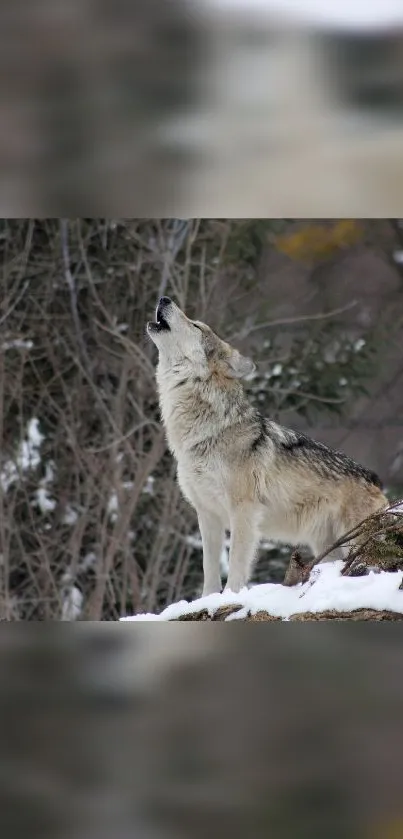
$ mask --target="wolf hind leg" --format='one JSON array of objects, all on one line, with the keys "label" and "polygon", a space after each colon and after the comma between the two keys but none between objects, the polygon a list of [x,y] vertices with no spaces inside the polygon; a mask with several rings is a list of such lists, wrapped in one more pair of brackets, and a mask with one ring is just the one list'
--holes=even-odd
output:
[{"label": "wolf hind leg", "polygon": [[[313,553],[315,558],[321,555],[333,545],[342,534],[335,535],[335,528],[329,523],[322,533],[318,534],[312,546]],[[326,555],[321,562],[332,562],[338,560],[345,560],[348,553],[348,547],[340,546],[326,554]]]},{"label": "wolf hind leg", "polygon": [[[332,562],[338,560],[342,560],[344,561],[347,557],[348,551],[348,547],[341,546],[335,549],[327,554],[326,555],[321,562]],[[326,550],[331,546],[329,545],[324,545],[321,549],[316,552],[315,556],[319,556]]]}]

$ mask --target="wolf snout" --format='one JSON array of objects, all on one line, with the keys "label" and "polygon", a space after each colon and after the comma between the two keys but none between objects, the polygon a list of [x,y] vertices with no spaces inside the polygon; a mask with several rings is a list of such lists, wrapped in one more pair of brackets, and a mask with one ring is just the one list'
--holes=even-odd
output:
[{"label": "wolf snout", "polygon": [[166,322],[165,318],[169,308],[172,304],[171,298],[163,296],[160,299],[157,306],[156,314],[157,322]]},{"label": "wolf snout", "polygon": [[158,305],[158,311],[162,313],[166,310],[168,306],[170,306],[172,302],[170,298],[165,296],[164,296],[160,298]]}]

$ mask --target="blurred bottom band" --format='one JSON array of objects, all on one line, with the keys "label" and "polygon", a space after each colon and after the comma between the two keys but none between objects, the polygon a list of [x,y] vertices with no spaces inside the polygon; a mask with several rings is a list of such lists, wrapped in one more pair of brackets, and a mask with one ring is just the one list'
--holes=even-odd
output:
[{"label": "blurred bottom band", "polygon": [[125,627],[90,624],[54,630],[14,627],[4,630],[0,644],[1,776],[0,833],[8,839],[25,837],[90,839],[144,837],[232,836],[295,837],[401,836],[402,819],[400,726],[403,688],[400,646],[396,626],[384,627],[381,639],[378,627],[337,626],[272,628],[270,636],[262,637],[258,627],[231,627],[231,636],[220,626]]}]

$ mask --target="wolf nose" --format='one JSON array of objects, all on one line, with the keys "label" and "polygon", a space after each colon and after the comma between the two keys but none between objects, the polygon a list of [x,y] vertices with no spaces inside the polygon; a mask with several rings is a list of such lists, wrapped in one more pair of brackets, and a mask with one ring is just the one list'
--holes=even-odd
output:
[{"label": "wolf nose", "polygon": [[160,298],[159,303],[159,307],[164,308],[171,304],[171,299],[168,297],[164,296]]}]

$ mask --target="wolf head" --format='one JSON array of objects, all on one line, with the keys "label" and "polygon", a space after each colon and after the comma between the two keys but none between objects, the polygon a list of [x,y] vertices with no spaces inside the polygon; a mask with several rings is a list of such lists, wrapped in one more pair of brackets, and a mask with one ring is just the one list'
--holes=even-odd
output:
[{"label": "wolf head", "polygon": [[167,297],[161,297],[156,310],[156,321],[147,323],[147,332],[157,347],[159,352],[160,367],[169,371],[174,367],[178,369],[185,370],[203,378],[207,378],[214,373],[226,378],[241,379],[251,374],[255,370],[255,365],[252,360],[241,355],[238,351],[222,340],[205,323],[190,320],[179,307]]}]

